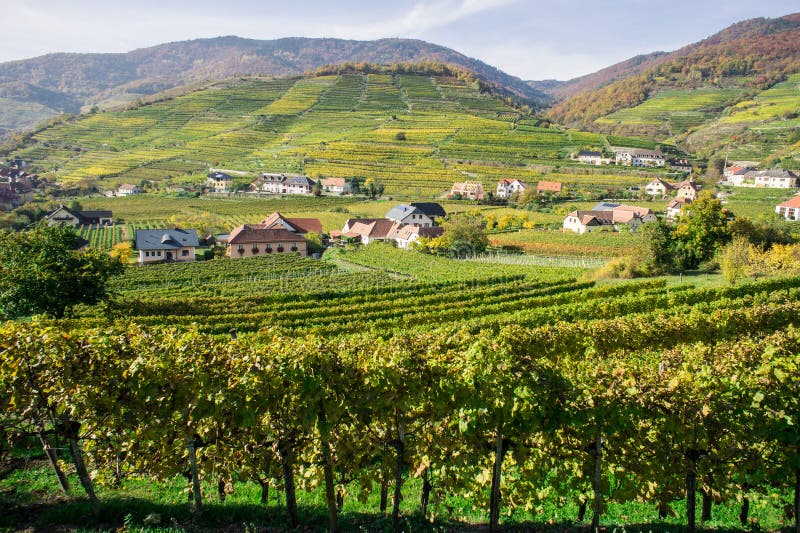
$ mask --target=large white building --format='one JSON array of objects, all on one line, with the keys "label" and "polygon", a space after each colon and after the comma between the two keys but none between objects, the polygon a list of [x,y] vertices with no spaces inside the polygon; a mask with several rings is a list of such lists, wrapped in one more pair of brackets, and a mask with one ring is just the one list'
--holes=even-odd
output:
[{"label": "large white building", "polygon": [[742,174],[734,174],[729,178],[729,182],[736,187],[767,188],[794,188],[798,186],[798,177],[793,173],[789,171],[776,169],[760,171],[752,170]]},{"label": "large white building", "polygon": [[658,150],[648,150],[624,147],[617,147],[612,149],[615,153],[615,159],[618,164],[639,167],[661,167],[665,165],[665,158],[663,153]]}]

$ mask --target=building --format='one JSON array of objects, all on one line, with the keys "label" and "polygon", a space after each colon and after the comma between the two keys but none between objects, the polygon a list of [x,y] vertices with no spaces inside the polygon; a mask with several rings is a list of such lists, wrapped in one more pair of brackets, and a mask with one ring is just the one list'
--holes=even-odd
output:
[{"label": "building", "polygon": [[502,179],[498,181],[496,192],[496,197],[501,198],[507,198],[515,194],[521,194],[527,189],[527,184],[516,179]]},{"label": "building", "polygon": [[465,182],[461,183],[454,183],[449,194],[449,198],[462,199],[479,200],[484,198],[484,190],[482,184],[478,182]]},{"label": "building", "polygon": [[226,246],[227,256],[231,258],[242,258],[273,254],[296,253],[302,256],[307,256],[307,242],[304,235],[298,234],[283,228],[267,228],[262,224],[245,224],[236,228],[229,234]]},{"label": "building", "polygon": [[436,225],[435,220],[436,216],[432,218],[417,207],[413,205],[399,204],[393,208],[387,213],[385,218],[403,224],[424,227],[431,227]]},{"label": "building", "polygon": [[647,195],[652,196],[666,196],[672,192],[676,187],[660,178],[656,177],[648,183],[645,187],[645,191]]},{"label": "building", "polygon": [[656,216],[650,209],[632,206],[604,203],[599,203],[591,210],[586,211],[580,210],[572,212],[565,217],[563,224],[563,228],[579,234],[583,234],[604,227],[609,227],[617,232],[624,226],[633,231],[646,222],[656,221]]},{"label": "building", "polygon": [[537,194],[547,193],[558,194],[562,192],[563,188],[562,183],[558,182],[544,181],[539,181],[537,184]]},{"label": "building", "polygon": [[665,165],[665,159],[663,153],[658,150],[648,150],[624,147],[612,148],[615,153],[615,159],[618,164],[639,167],[661,167]]},{"label": "building", "polygon": [[596,151],[583,150],[577,153],[577,160],[582,163],[592,165],[599,165],[603,164],[604,160],[602,152]]},{"label": "building", "polygon": [[743,174],[735,174],[730,177],[729,181],[733,186],[738,187],[767,188],[796,188],[798,185],[798,177],[793,172],[777,169],[760,171],[751,170]]},{"label": "building", "polygon": [[310,218],[289,218],[285,217],[278,212],[273,212],[259,224],[266,229],[283,229],[291,232],[295,234],[304,236],[310,232],[317,233],[321,235],[323,232],[322,222],[318,219]]},{"label": "building", "polygon": [[789,200],[776,206],[776,213],[780,215],[783,218],[790,221],[800,221],[800,195],[796,195]]},{"label": "building", "polygon": [[136,230],[135,237],[135,245],[139,253],[138,263],[171,262],[177,262],[196,261],[196,247],[200,246],[196,229],[186,229],[174,228],[172,229],[156,229]]},{"label": "building", "polygon": [[731,165],[733,166],[726,167],[723,171],[723,176],[726,180],[730,180],[733,176],[737,175],[742,176],[747,173],[756,169],[750,167],[739,165]]},{"label": "building", "polygon": [[447,215],[446,211],[439,203],[433,202],[412,202],[408,205],[415,208],[420,212],[432,220],[434,226],[438,225],[437,219],[444,219]]},{"label": "building", "polygon": [[128,184],[124,184],[119,187],[117,192],[117,196],[123,197],[124,196],[137,195],[142,193],[142,189],[137,185]]},{"label": "building", "polygon": [[50,226],[59,225],[65,225],[73,227],[88,226],[104,226],[113,224],[113,216],[112,211],[105,210],[87,211],[72,210],[62,205],[57,208],[46,215],[45,219]]},{"label": "building", "polygon": [[686,180],[676,185],[676,198],[682,198],[691,202],[696,200],[700,189],[700,185],[690,180]]},{"label": "building", "polygon": [[357,240],[363,244],[369,244],[376,241],[388,241],[394,239],[395,232],[404,225],[399,222],[388,219],[373,219],[370,221],[358,221],[351,224],[346,224],[342,231],[343,237],[352,240]]},{"label": "building", "polygon": [[288,177],[285,184],[287,194],[305,195],[309,195],[313,194],[313,190],[317,182],[310,178],[303,176]]},{"label": "building", "polygon": [[208,174],[207,178],[207,182],[212,192],[219,193],[229,193],[232,189],[233,181],[233,177],[223,172],[213,172]]},{"label": "building", "polygon": [[321,181],[322,190],[327,193],[344,195],[351,193],[351,184],[344,178],[326,178]]},{"label": "building", "polygon": [[405,225],[396,230],[393,236],[397,244],[398,248],[404,249],[408,249],[411,244],[421,238],[428,238],[430,239],[439,237],[444,234],[444,229],[440,227],[424,227]]},{"label": "building", "polygon": [[270,194],[286,194],[286,187],[285,183],[288,178],[285,174],[281,174],[263,173],[260,178],[252,183],[251,188],[255,191]]},{"label": "building", "polygon": [[686,200],[688,199],[682,197],[678,197],[673,199],[668,203],[666,211],[666,220],[672,221],[678,218],[683,212],[683,210],[687,204],[691,203],[691,200]]},{"label": "building", "polygon": [[685,159],[680,159],[672,158],[674,159],[669,159],[667,163],[672,170],[689,174],[693,171],[693,167],[689,160]]}]

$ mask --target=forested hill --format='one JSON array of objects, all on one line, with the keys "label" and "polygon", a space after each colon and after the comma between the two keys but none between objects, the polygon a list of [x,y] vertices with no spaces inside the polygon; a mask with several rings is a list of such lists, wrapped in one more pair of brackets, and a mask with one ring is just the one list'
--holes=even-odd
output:
[{"label": "forested hill", "polygon": [[419,40],[403,39],[384,39],[373,41],[360,41],[336,39],[286,38],[274,40],[255,40],[229,36],[170,43],[119,54],[51,54],[31,59],[0,64],[0,131],[23,129],[61,112],[76,113],[83,106],[97,104],[101,106],[127,102],[183,84],[246,74],[276,76],[296,75],[330,64],[366,62],[380,64],[433,62],[452,65],[472,71],[479,77],[534,103],[549,102],[549,97],[519,79],[482,62],[445,47]]},{"label": "forested hill", "polygon": [[756,18],[735,24],[704,40],[668,54],[659,53],[638,57],[602,70],[594,74],[572,80],[552,89],[552,93],[567,98],[547,112],[551,119],[575,126],[598,126],[595,121],[616,111],[638,106],[664,89],[709,87],[718,88],[738,87],[749,91],[766,88],[785,78],[787,74],[800,72],[800,13],[776,19]]}]

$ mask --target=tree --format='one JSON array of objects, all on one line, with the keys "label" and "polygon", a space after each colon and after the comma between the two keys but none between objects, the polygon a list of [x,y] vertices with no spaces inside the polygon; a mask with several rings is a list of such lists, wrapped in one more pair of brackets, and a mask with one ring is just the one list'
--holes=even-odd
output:
[{"label": "tree", "polygon": [[323,242],[322,237],[319,233],[315,232],[310,232],[306,234],[307,248],[307,253],[311,254],[316,253],[322,253],[325,249]]},{"label": "tree", "polygon": [[729,283],[733,284],[740,278],[748,275],[751,270],[751,259],[755,251],[755,247],[745,238],[741,236],[736,236],[733,240],[721,250],[719,259],[721,272]]},{"label": "tree", "polygon": [[109,277],[120,272],[123,267],[121,262],[98,250],[77,251],[80,239],[72,228],[40,226],[33,230],[25,232],[0,231],[0,317],[11,318],[41,313],[60,318],[64,316],[68,308],[79,303],[93,304],[106,298],[106,283]]},{"label": "tree", "polygon": [[671,271],[674,265],[674,260],[672,243],[673,231],[671,227],[659,219],[658,221],[645,224],[642,229],[645,247],[643,259],[645,270],[650,274],[655,275]]},{"label": "tree", "polygon": [[452,217],[442,225],[446,232],[433,243],[437,249],[458,257],[462,257],[484,252],[489,243],[484,219],[479,215],[463,214]]},{"label": "tree", "polygon": [[111,257],[119,261],[120,263],[125,264],[129,263],[133,255],[132,243],[129,241],[125,241],[117,243],[113,246],[109,253],[110,257]]},{"label": "tree", "polygon": [[379,180],[372,178],[368,178],[364,183],[364,192],[372,199],[379,197],[383,194],[384,190],[384,186]]},{"label": "tree", "polygon": [[710,192],[703,192],[697,201],[692,202],[690,212],[681,217],[679,222],[674,231],[675,243],[675,253],[676,266],[681,269],[697,269],[702,262],[711,258],[721,246],[730,240],[730,235],[727,224],[727,213],[722,207],[720,200],[714,198]]}]

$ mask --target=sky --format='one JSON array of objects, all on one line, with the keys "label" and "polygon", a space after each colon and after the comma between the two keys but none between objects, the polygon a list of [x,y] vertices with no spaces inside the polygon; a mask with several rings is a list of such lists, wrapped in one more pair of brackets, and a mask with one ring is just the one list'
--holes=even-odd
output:
[{"label": "sky", "polygon": [[319,0],[124,0],[0,0],[0,12],[4,21],[0,39],[0,62],[29,58],[53,52],[124,52],[167,42],[227,35],[258,39],[273,39],[283,37],[333,37],[363,40],[391,37],[416,38],[446,46],[526,80],[567,79],[590,73],[642,53],[673,50],[706,37],[735,22],[754,17],[777,17],[800,11],[800,0],[676,0],[656,3],[651,0]]}]

